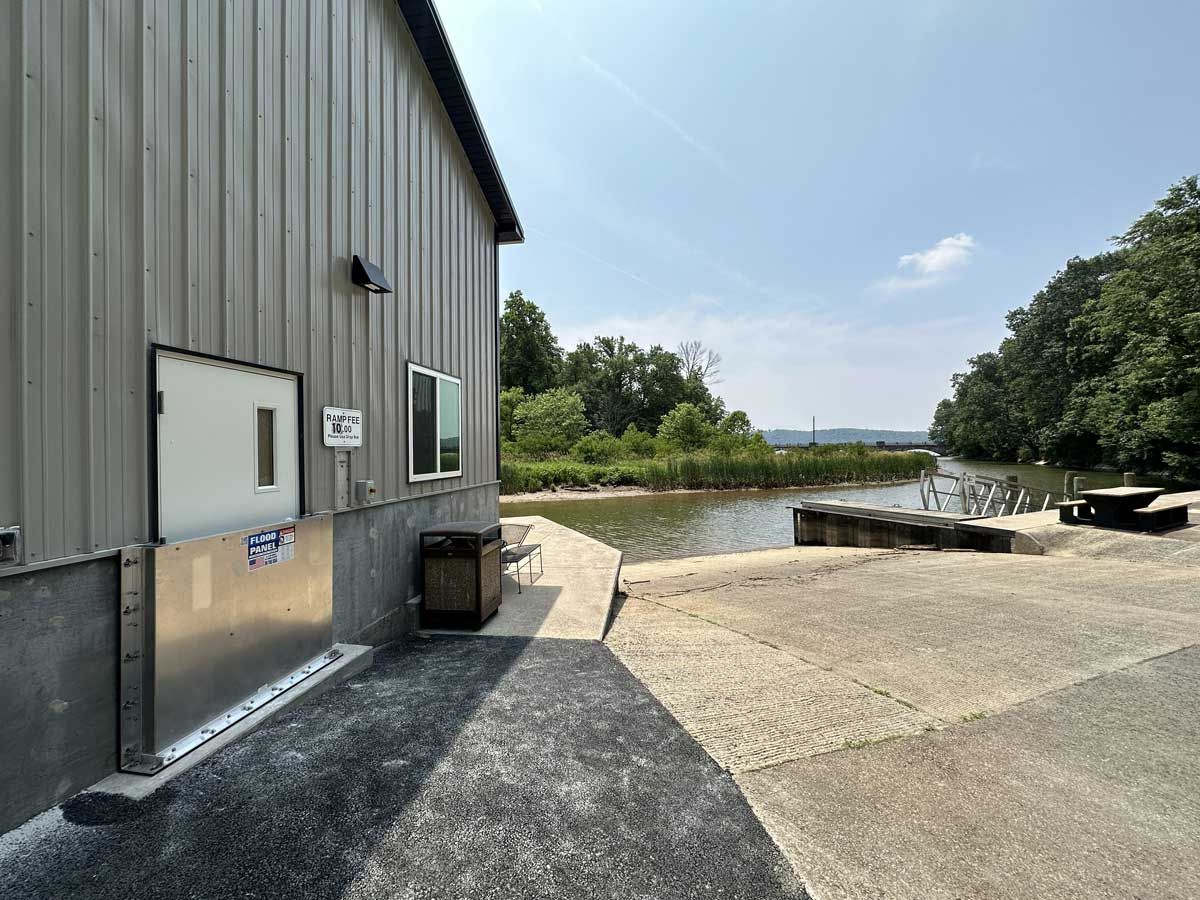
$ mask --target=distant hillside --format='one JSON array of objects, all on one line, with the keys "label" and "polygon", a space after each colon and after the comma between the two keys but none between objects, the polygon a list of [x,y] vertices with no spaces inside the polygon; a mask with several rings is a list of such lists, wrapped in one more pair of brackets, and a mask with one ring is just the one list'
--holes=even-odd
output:
[{"label": "distant hillside", "polygon": [[[833,429],[816,429],[816,440],[818,444],[862,442],[869,445],[883,440],[890,443],[923,443],[928,441],[927,431],[899,431],[851,428],[835,428]],[[796,429],[771,429],[762,431],[767,443],[775,445],[797,444],[806,446],[812,439],[812,431]]]}]

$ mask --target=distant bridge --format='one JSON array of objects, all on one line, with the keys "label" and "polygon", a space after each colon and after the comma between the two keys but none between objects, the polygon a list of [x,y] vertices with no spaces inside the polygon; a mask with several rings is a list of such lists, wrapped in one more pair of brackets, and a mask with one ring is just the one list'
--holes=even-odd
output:
[{"label": "distant bridge", "polygon": [[[869,444],[867,446],[877,450],[891,452],[924,451],[941,456],[949,456],[949,449],[942,445],[934,443],[909,443],[876,441],[873,445]],[[810,447],[814,445],[810,444],[772,444],[773,449],[782,450]]]},{"label": "distant bridge", "polygon": [[876,442],[874,446],[880,450],[900,452],[918,450],[926,451],[941,456],[949,455],[949,449],[940,444],[932,443],[900,443]]}]

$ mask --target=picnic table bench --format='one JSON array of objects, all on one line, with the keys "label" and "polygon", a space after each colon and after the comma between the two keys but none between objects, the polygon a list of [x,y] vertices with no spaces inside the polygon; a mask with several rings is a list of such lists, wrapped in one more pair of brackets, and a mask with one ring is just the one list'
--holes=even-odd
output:
[{"label": "picnic table bench", "polygon": [[1162,503],[1157,503],[1133,510],[1142,531],[1156,531],[1187,524],[1189,520],[1189,502],[1185,500],[1176,502]]},{"label": "picnic table bench", "polygon": [[1107,527],[1146,531],[1158,531],[1189,523],[1189,501],[1166,498],[1155,501],[1166,489],[1151,487],[1127,487],[1090,490],[1082,492],[1082,499],[1055,503],[1059,510],[1060,522],[1068,524],[1091,524]]},{"label": "picnic table bench", "polygon": [[1134,487],[1126,486],[1083,491],[1081,495],[1091,508],[1091,520],[1096,526],[1116,528],[1138,528],[1138,518],[1135,514],[1136,510],[1146,507],[1166,489],[1158,487]]},{"label": "picnic table bench", "polygon": [[1059,511],[1059,522],[1066,524],[1077,524],[1083,522],[1090,522],[1090,506],[1086,500],[1055,502],[1055,506]]}]

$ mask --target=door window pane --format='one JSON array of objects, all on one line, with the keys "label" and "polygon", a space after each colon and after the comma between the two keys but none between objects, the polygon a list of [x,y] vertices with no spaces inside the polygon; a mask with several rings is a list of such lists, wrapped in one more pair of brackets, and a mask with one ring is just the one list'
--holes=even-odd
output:
[{"label": "door window pane", "polygon": [[257,429],[257,487],[275,487],[275,410],[271,408],[258,407],[256,411]]},{"label": "door window pane", "polygon": [[460,462],[460,387],[457,383],[444,379],[439,379],[440,439],[440,472],[444,474],[460,472]]},{"label": "door window pane", "polygon": [[412,475],[423,475],[436,474],[438,470],[438,448],[436,391],[437,379],[432,376],[413,370],[411,374],[412,404]]}]

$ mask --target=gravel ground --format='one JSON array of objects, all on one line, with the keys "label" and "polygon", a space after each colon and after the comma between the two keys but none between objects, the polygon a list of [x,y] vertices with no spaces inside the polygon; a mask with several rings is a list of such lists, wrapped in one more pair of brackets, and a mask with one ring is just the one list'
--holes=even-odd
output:
[{"label": "gravel ground", "polygon": [[374,668],[215,755],[141,802],[103,794],[82,795],[0,839],[0,896],[7,898],[289,898],[697,898],[804,898],[803,888],[733,782],[601,644],[581,641],[438,637],[381,652]]}]

